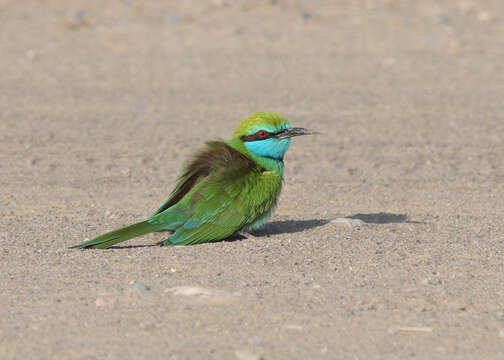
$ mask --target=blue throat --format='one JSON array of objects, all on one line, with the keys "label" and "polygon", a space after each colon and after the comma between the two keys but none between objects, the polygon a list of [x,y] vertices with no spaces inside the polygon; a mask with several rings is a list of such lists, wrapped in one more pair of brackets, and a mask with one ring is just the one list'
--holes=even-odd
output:
[{"label": "blue throat", "polygon": [[283,139],[279,139],[271,138],[266,140],[245,142],[245,145],[249,151],[258,156],[271,159],[282,161],[285,154],[289,147],[291,142],[291,138]]},{"label": "blue throat", "polygon": [[273,170],[279,172],[280,175],[283,175],[283,158],[289,147],[291,142],[291,138],[281,139],[270,138],[265,140],[245,142],[246,147],[257,160],[262,165],[268,170]]}]

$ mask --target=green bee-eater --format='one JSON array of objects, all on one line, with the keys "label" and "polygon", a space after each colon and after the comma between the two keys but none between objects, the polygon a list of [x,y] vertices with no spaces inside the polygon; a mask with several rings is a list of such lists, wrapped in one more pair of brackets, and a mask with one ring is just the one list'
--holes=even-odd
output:
[{"label": "green bee-eater", "polygon": [[106,248],[123,241],[152,232],[166,230],[174,232],[169,238],[162,245],[188,245],[225,239],[239,230],[251,231],[257,229],[267,222],[271,215],[281,191],[283,176],[283,158],[291,143],[291,137],[315,133],[303,128],[292,128],[287,119],[273,112],[258,112],[239,123],[230,142],[212,141],[207,143],[205,148],[199,151],[187,165],[166,202],[147,220],[112,231],[75,246],[79,248]]}]

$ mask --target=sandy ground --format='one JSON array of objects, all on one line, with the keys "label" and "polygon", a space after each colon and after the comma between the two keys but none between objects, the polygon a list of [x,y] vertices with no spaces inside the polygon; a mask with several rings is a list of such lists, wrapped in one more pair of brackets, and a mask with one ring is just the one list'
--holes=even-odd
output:
[{"label": "sandy ground", "polygon": [[[500,1],[235,1],[226,0],[202,1],[26,1],[0,1],[0,268],[0,359],[15,359],[504,359],[504,3]],[[149,246],[169,235],[160,233],[139,238],[111,250],[68,250],[68,246],[150,215],[168,195],[186,157],[208,138],[229,138],[239,120],[258,110],[274,110],[288,117],[293,125],[318,129],[323,135],[295,139],[286,157],[286,183],[276,214],[259,236],[189,247],[164,248]],[[356,221],[335,221],[344,216]]]}]

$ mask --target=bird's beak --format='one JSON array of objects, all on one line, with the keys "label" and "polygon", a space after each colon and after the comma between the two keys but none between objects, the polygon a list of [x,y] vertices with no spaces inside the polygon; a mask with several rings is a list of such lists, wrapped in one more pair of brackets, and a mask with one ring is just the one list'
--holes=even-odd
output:
[{"label": "bird's beak", "polygon": [[311,130],[303,128],[288,128],[281,132],[276,134],[274,138],[280,139],[289,138],[297,136],[306,135],[310,135],[319,134],[318,132]]}]

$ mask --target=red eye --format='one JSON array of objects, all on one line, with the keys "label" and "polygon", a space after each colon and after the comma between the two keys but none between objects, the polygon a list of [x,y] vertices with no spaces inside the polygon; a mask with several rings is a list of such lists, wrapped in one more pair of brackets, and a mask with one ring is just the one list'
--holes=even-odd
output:
[{"label": "red eye", "polygon": [[260,138],[265,138],[267,136],[267,132],[263,130],[259,130],[257,134]]}]

